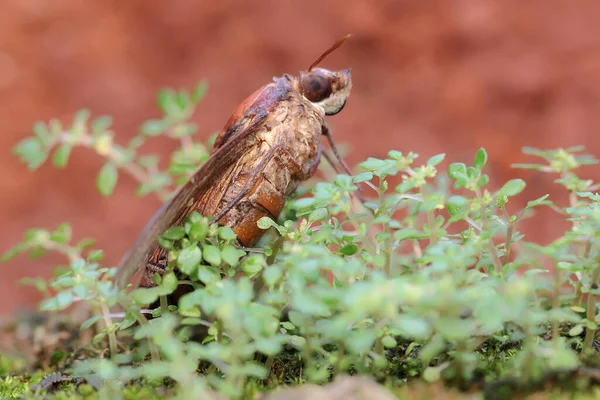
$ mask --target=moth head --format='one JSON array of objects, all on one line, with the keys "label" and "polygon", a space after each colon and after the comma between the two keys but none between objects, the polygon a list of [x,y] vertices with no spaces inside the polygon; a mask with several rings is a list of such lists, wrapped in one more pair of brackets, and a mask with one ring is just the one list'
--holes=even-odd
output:
[{"label": "moth head", "polygon": [[321,68],[313,68],[308,72],[304,72],[299,75],[299,91],[305,98],[316,106],[322,109],[326,115],[334,115],[340,112],[343,108],[350,93],[352,84],[351,79],[351,69],[347,69],[340,71],[332,71]]}]

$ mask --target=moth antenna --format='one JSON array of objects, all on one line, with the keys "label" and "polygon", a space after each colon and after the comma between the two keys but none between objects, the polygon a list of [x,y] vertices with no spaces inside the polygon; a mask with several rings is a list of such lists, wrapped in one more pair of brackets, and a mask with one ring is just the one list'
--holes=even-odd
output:
[{"label": "moth antenna", "polygon": [[348,39],[353,35],[351,34],[347,34],[336,42],[310,65],[309,69],[308,67],[308,72],[309,72],[322,61],[331,53],[337,49],[339,47]]}]

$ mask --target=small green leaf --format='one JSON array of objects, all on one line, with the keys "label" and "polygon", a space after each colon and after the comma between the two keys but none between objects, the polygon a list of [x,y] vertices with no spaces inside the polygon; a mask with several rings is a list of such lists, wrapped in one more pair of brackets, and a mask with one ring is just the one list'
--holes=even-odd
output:
[{"label": "small green leaf", "polygon": [[596,323],[593,321],[586,320],[585,323],[587,329],[594,331],[596,331],[598,327]]},{"label": "small green leaf", "polygon": [[391,336],[387,335],[381,338],[381,340],[382,344],[387,348],[393,348],[397,347],[397,341]]},{"label": "small green leaf", "polygon": [[[101,331],[101,332],[95,335],[92,340],[92,343],[96,344],[103,340],[107,335],[107,332],[105,331]],[[112,365],[111,363],[110,365]],[[116,366],[115,367],[116,369]]]},{"label": "small green leaf", "polygon": [[91,114],[90,110],[86,109],[82,109],[75,114],[73,118],[73,127],[76,128],[81,127],[85,127],[86,124]]},{"label": "small green leaf", "polygon": [[190,104],[191,103],[191,99],[189,93],[185,90],[179,90],[176,94],[175,101],[181,110],[185,110]]},{"label": "small green leaf", "polygon": [[280,266],[273,265],[266,268],[263,273],[263,279],[268,286],[271,286],[278,282],[281,278],[282,278],[283,274]]},{"label": "small green leaf", "polygon": [[549,201],[546,202],[546,200],[549,196],[549,194],[547,194],[535,200],[528,202],[526,206],[526,209],[530,209],[538,206],[544,204],[548,204],[551,202]]},{"label": "small green leaf", "polygon": [[103,116],[96,118],[92,123],[92,131],[97,134],[105,131],[111,126],[113,121],[111,116]]},{"label": "small green leaf", "polygon": [[209,224],[207,219],[201,216],[200,219],[186,223],[185,227],[191,240],[197,241],[201,241],[205,238],[209,231]]},{"label": "small green leaf", "polygon": [[475,167],[470,166],[470,167],[467,168],[467,176],[468,178],[473,179],[481,175],[481,171]]},{"label": "small green leaf", "polygon": [[568,333],[570,337],[579,336],[584,330],[584,329],[583,325],[577,325],[570,329]]},{"label": "small green leaf", "polygon": [[25,249],[23,245],[16,245],[5,252],[0,260],[1,262],[5,262],[10,260],[17,256],[18,255]]},{"label": "small green leaf", "polygon": [[344,190],[346,190],[353,187],[353,184],[352,177],[348,175],[342,174],[338,174],[334,179],[334,185]]},{"label": "small green leaf", "polygon": [[63,133],[64,132],[63,125],[58,119],[51,119],[48,124],[50,131],[53,136],[57,136]]},{"label": "small green leaf", "polygon": [[230,266],[235,267],[239,265],[240,258],[246,254],[244,251],[239,249],[232,245],[225,245],[221,250],[221,256],[224,262]]},{"label": "small green leaf", "polygon": [[166,114],[170,114],[173,110],[176,105],[175,103],[176,99],[176,94],[174,90],[170,88],[166,88],[161,90],[160,89],[158,96],[157,95],[158,104],[161,110]]},{"label": "small green leaf", "polygon": [[158,168],[159,161],[158,156],[154,155],[145,155],[139,157],[138,160],[139,165],[140,165],[145,168],[150,169],[154,169]]},{"label": "small green leaf", "polygon": [[180,270],[184,273],[188,275],[193,274],[200,263],[202,259],[202,252],[200,248],[196,245],[191,246],[187,247],[180,251],[177,258],[177,265]]},{"label": "small green leaf", "polygon": [[90,318],[83,322],[80,328],[80,330],[84,330],[87,329],[103,318],[103,315],[98,315]]},{"label": "small green leaf", "polygon": [[41,121],[39,121],[34,124],[33,128],[33,132],[36,137],[40,142],[40,143],[45,145],[49,142],[50,132],[47,127],[45,123]]},{"label": "small green leaf", "polygon": [[224,226],[220,228],[218,234],[221,239],[231,242],[231,241],[235,241],[237,237],[234,231],[228,226]]},{"label": "small green leaf", "polygon": [[252,276],[256,275],[259,272],[263,269],[263,264],[259,259],[253,258],[248,260],[248,262],[244,262],[241,267],[242,269],[247,275]]},{"label": "small green leaf", "polygon": [[76,284],[73,288],[73,293],[77,296],[84,299],[87,297],[87,288],[82,284]]},{"label": "small green leaf", "polygon": [[340,248],[340,253],[346,256],[350,256],[355,254],[356,253],[358,249],[358,245],[354,243],[349,243]]},{"label": "small green leaf", "polygon": [[18,143],[13,150],[13,153],[18,156],[21,160],[27,164],[28,169],[32,170],[36,169],[43,164],[46,159],[48,155],[37,138],[30,137],[30,138],[25,139]]},{"label": "small green leaf", "polygon": [[140,306],[144,306],[149,305],[155,302],[158,298],[158,292],[153,288],[139,288],[132,292],[131,297],[134,302]]},{"label": "small green leaf", "polygon": [[501,196],[507,196],[509,197],[514,196],[522,192],[527,184],[521,179],[512,179],[503,186],[498,193]]},{"label": "small green leaf", "polygon": [[257,223],[257,224],[259,228],[264,230],[268,229],[273,226],[275,226],[277,225],[271,218],[267,217],[261,217]]},{"label": "small green leaf", "polygon": [[101,250],[94,250],[89,253],[86,258],[88,262],[100,261],[104,258],[103,251]]},{"label": "small green leaf", "polygon": [[205,261],[214,266],[218,266],[220,265],[222,261],[221,254],[218,248],[214,246],[210,245],[206,245],[203,249],[203,257]]},{"label": "small green leaf", "polygon": [[208,85],[206,81],[201,81],[201,83],[200,81],[194,90],[193,90],[191,98],[193,103],[195,104],[199,102],[205,95],[208,88]]},{"label": "small green leaf", "polygon": [[450,178],[454,179],[458,179],[458,177],[462,177],[462,176],[466,177],[467,171],[466,165],[463,163],[452,163],[448,168],[448,174]]},{"label": "small green leaf", "polygon": [[53,298],[45,300],[41,305],[40,308],[43,311],[58,310],[62,310],[66,308],[71,305],[74,300],[73,294],[70,290],[66,290],[60,292]]},{"label": "small green leaf", "polygon": [[100,193],[104,196],[109,196],[112,194],[117,182],[118,178],[118,172],[116,166],[111,162],[107,162],[101,169],[97,177],[96,185]]},{"label": "small green leaf", "polygon": [[353,181],[354,183],[358,183],[370,181],[373,179],[373,173],[369,171],[368,171],[357,174],[353,177]]},{"label": "small green leaf", "polygon": [[422,376],[425,381],[429,383],[433,383],[439,381],[441,377],[441,372],[439,368],[435,367],[427,367],[423,372]]},{"label": "small green leaf", "polygon": [[[306,197],[297,200],[293,202],[293,207],[297,209],[302,209],[311,207],[316,201],[314,198],[310,197]],[[266,228],[262,228],[261,226],[261,229],[268,229]],[[271,226],[273,225],[269,225],[269,227]],[[267,217],[262,217],[265,218]],[[259,222],[260,224],[260,219]]]},{"label": "small green leaf", "polygon": [[326,219],[328,216],[328,212],[326,208],[317,208],[311,212],[308,218],[309,221],[312,222],[322,221]]},{"label": "small green leaf", "polygon": [[206,266],[202,264],[198,269],[198,279],[206,285],[209,285],[220,280],[221,279],[221,275],[215,268]]},{"label": "small green leaf", "polygon": [[184,227],[178,226],[174,226],[169,228],[162,234],[162,238],[169,240],[179,240],[185,237],[185,231]]},{"label": "small green leaf", "polygon": [[169,272],[163,276],[162,283],[161,281],[161,286],[171,293],[175,291],[178,285],[178,280],[176,276],[173,272]]},{"label": "small green leaf", "polygon": [[520,169],[543,171],[548,172],[548,166],[539,164],[521,163],[514,163],[516,164],[511,164],[511,168]]},{"label": "small green leaf", "polygon": [[124,330],[130,327],[137,322],[137,321],[136,317],[132,314],[133,313],[127,312],[125,316],[125,318],[122,322],[119,327],[119,330]]},{"label": "small green leaf", "polygon": [[486,174],[484,174],[480,176],[477,182],[477,186],[480,188],[484,187],[485,186],[489,183],[489,176]]},{"label": "small green leaf", "polygon": [[167,124],[162,120],[148,120],[142,124],[140,129],[142,134],[148,136],[157,136],[164,132],[167,128]]},{"label": "small green leaf", "polygon": [[484,148],[480,148],[477,153],[475,157],[473,166],[479,170],[481,171],[485,165],[487,161],[488,158],[486,150]]},{"label": "small green leaf", "polygon": [[63,168],[67,165],[69,157],[71,152],[72,146],[67,143],[63,143],[55,150],[52,161],[54,166],[57,168]]},{"label": "small green leaf", "polygon": [[427,165],[431,166],[435,166],[442,162],[444,160],[445,156],[445,154],[439,154],[432,157],[427,161]]},{"label": "small green leaf", "polygon": [[197,309],[192,309],[190,310],[181,310],[180,313],[183,317],[184,316],[188,318],[183,318],[180,323],[185,326],[186,325],[194,326],[195,325],[199,325],[202,323],[202,319],[196,314],[200,314],[200,311]]},{"label": "small green leaf", "polygon": [[446,207],[448,212],[450,216],[454,216],[468,209],[468,200],[461,196],[451,196],[447,201]]},{"label": "small green leaf", "polygon": [[46,293],[48,289],[46,280],[45,280],[41,278],[33,278],[25,277],[20,280],[19,283],[23,285],[30,285],[35,287],[38,291],[42,293]]},{"label": "small green leaf", "polygon": [[394,233],[393,237],[397,240],[404,240],[409,239],[413,240],[418,239],[425,239],[429,238],[429,234],[423,233],[413,228],[404,228],[406,229],[399,230],[395,232]]},{"label": "small green leaf", "polygon": [[158,239],[157,237],[157,242],[163,249],[170,250],[175,250],[175,247],[173,241],[165,239],[166,238],[160,237]]},{"label": "small green leaf", "polygon": [[295,327],[291,322],[285,321],[283,322],[281,322],[281,326],[287,330],[289,331],[293,331],[295,328]]}]

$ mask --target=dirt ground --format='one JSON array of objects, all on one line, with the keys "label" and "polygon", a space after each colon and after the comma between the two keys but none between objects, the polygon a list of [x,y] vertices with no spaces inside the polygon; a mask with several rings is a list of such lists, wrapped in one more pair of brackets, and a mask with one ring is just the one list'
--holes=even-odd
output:
[{"label": "dirt ground", "polygon": [[[32,174],[10,153],[13,146],[30,131],[35,120],[69,119],[77,109],[88,108],[96,115],[113,115],[119,143],[125,143],[145,119],[157,116],[155,94],[164,86],[191,87],[201,79],[208,79],[211,89],[196,118],[204,138],[221,128],[239,101],[275,76],[305,69],[321,51],[347,32],[355,36],[322,65],[332,69],[353,68],[354,91],[344,111],[329,120],[337,140],[350,146],[349,162],[354,165],[369,156],[383,157],[388,149],[418,152],[423,158],[447,152],[447,162],[471,160],[479,146],[488,149],[492,182],[500,183],[519,176],[530,183],[523,196],[511,206],[516,210],[528,201],[549,192],[553,177],[509,169],[511,163],[532,161],[519,152],[523,145],[550,148],[583,144],[594,154],[600,157],[600,140],[596,139],[600,109],[600,3],[596,0],[344,0],[288,2],[270,1],[157,1],[3,0],[0,16],[0,185],[1,252],[17,243],[23,231],[33,226],[53,228],[65,220],[73,223],[75,238],[94,237],[106,253],[109,264],[116,263],[159,205],[154,198],[137,199],[132,193],[136,183],[124,175],[113,197],[100,198],[93,183],[102,160],[85,150],[75,151],[66,171],[58,171],[49,165]],[[38,298],[34,290],[16,285],[18,278],[34,275],[48,276],[58,257],[32,261],[22,257],[3,265],[0,286],[0,316],[32,305]],[[566,229],[549,211],[543,211],[538,222],[525,230],[529,238],[547,242]],[[169,154],[163,142],[157,142],[147,150]],[[585,174],[597,179],[598,168],[589,168]],[[554,200],[563,203],[566,197],[553,193]]]}]

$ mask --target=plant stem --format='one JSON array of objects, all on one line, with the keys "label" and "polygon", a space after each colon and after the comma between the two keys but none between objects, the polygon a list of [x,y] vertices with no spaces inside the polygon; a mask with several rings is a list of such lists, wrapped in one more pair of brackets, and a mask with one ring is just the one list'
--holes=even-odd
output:
[{"label": "plant stem", "polygon": [[103,321],[106,326],[109,343],[109,347],[112,359],[114,359],[118,352],[118,348],[116,336],[115,332],[113,329],[113,324],[112,320],[109,315],[110,311],[108,307],[104,298],[101,299],[100,305],[103,316]]},{"label": "plant stem", "polygon": [[[392,252],[391,249],[391,234],[388,222],[383,222],[383,232],[385,237],[383,245],[383,250],[385,254],[385,259],[384,272],[387,277],[391,277]],[[379,181],[378,196],[380,205],[380,209],[378,211],[378,215],[387,215],[387,210],[384,205],[385,201],[385,180],[381,177],[379,177]]]},{"label": "plant stem", "polygon": [[342,360],[343,360],[345,352],[345,348],[343,342],[340,342],[337,349],[337,357],[336,364],[334,367],[334,372],[340,372]]},{"label": "plant stem", "polygon": [[311,349],[310,336],[308,335],[304,335],[305,339],[305,344],[303,349],[304,367],[305,370],[309,370],[311,368],[312,364],[312,358]]},{"label": "plant stem", "polygon": [[222,343],[223,335],[223,325],[221,320],[219,319],[217,319],[216,323],[217,331],[216,340],[218,343]]},{"label": "plant stem", "polygon": [[378,337],[375,342],[374,351],[377,355],[383,355],[384,353],[384,347],[381,339],[383,338],[379,337]]},{"label": "plant stem", "polygon": [[[592,288],[588,293],[586,309],[586,319],[590,322],[595,323],[595,304],[596,296],[592,292]],[[593,344],[595,337],[596,329],[591,329],[586,326],[586,333],[583,345],[582,353],[593,353]],[[600,266],[596,266],[589,286],[596,284],[597,285],[600,279]]]},{"label": "plant stem", "polygon": [[[102,156],[113,162],[120,167],[132,177],[140,183],[148,183],[151,179],[151,178],[142,167],[133,162],[125,162],[120,150],[115,146],[111,146],[109,150],[102,154],[94,148],[94,143],[92,137],[87,134],[77,138],[77,143],[72,143],[72,139],[69,133],[64,133],[58,136],[57,143],[65,143],[78,144],[85,148],[92,149]],[[165,201],[170,196],[171,192],[169,190],[161,189],[155,192],[161,201]]]},{"label": "plant stem", "polygon": [[[429,226],[430,232],[430,236],[429,238],[431,245],[436,245],[438,241],[437,234],[437,230],[435,224],[435,216],[433,211],[431,210],[427,210],[426,214],[427,220],[427,225]],[[425,199],[425,195],[423,192],[423,187],[420,188],[421,197]]]},{"label": "plant stem", "polygon": [[[131,301],[129,300],[127,296],[120,296],[119,303],[126,311],[131,313],[136,319],[141,326],[148,326],[149,322],[143,314],[137,310],[133,309]],[[152,340],[148,340],[148,344],[151,357],[153,361],[160,361],[161,357],[157,346]]]},{"label": "plant stem", "polygon": [[74,248],[70,246],[54,242],[48,240],[40,245],[43,249],[50,251],[55,251],[63,255],[68,259],[70,263],[83,259],[81,253]]},{"label": "plant stem", "polygon": [[160,304],[161,316],[163,316],[169,313],[167,297],[168,296],[162,295],[160,297],[159,295]]},{"label": "plant stem", "polygon": [[[575,306],[580,306],[583,299],[582,284],[580,280],[578,280],[576,284],[575,298],[573,302],[574,307]],[[584,252],[583,256],[583,260],[587,259],[589,256],[592,246],[591,239],[588,238]]]},{"label": "plant stem", "polygon": [[509,261],[511,248],[512,238],[514,230],[515,222],[517,221],[511,221],[510,215],[508,213],[505,207],[506,206],[502,206],[502,210],[506,219],[508,224],[507,229],[505,240],[505,253],[502,260],[502,266],[506,265]]},{"label": "plant stem", "polygon": [[[488,232],[488,227],[487,214],[485,206],[483,202],[483,197],[479,188],[478,190],[477,188],[476,193],[477,198],[481,201],[480,210],[482,227],[482,231]],[[498,272],[500,272],[502,268],[502,264],[501,263],[498,255],[497,250],[494,244],[493,238],[492,236],[488,242],[488,247],[493,260],[495,266]],[[486,273],[488,273],[488,269],[484,268]]]},{"label": "plant stem", "polygon": [[[553,292],[552,306],[555,311],[558,311],[560,308],[560,288],[561,284],[560,275],[560,271],[556,263],[554,263],[554,273]],[[552,339],[558,346],[559,340],[559,322],[555,317],[552,321]]]}]

